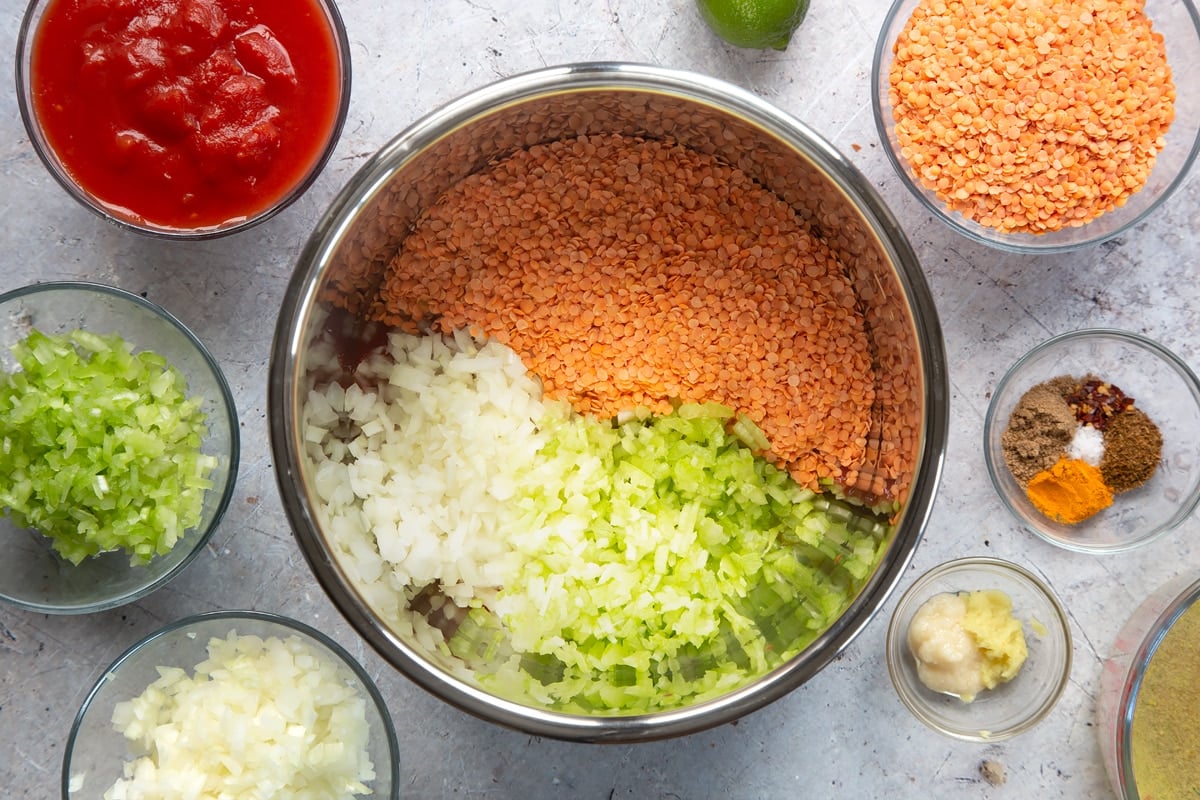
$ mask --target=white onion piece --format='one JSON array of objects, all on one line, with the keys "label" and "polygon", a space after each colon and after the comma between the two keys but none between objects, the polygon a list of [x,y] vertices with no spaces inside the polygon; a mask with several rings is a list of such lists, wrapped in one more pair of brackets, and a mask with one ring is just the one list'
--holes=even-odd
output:
[{"label": "white onion piece", "polygon": [[213,638],[208,644],[208,658],[195,667],[194,676],[177,667],[158,667],[159,677],[138,696],[115,705],[112,723],[129,741],[136,757],[124,763],[123,775],[104,793],[105,800],[156,800],[176,797],[191,800],[274,800],[329,800],[371,793],[365,783],[376,777],[367,747],[369,735],[365,703],[345,666],[330,660],[297,636],[261,638],[232,632],[225,639]]}]

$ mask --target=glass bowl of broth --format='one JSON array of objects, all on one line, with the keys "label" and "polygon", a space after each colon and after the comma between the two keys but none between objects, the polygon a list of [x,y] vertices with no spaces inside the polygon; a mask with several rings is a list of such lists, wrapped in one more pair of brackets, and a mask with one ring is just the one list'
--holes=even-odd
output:
[{"label": "glass bowl of broth", "polygon": [[1105,663],[1097,705],[1100,742],[1108,774],[1118,795],[1125,800],[1170,800],[1200,797],[1200,725],[1196,724],[1195,711],[1200,701],[1200,579],[1188,573],[1164,585],[1141,604],[1118,634],[1111,656]]}]

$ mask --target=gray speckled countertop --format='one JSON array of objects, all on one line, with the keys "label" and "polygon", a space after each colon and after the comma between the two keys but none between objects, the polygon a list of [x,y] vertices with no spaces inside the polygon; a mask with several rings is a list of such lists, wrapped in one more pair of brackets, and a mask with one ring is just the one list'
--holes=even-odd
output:
[{"label": "gray speckled countertop", "polygon": [[[1200,181],[1194,177],[1146,223],[1106,245],[1062,256],[1021,257],[971,244],[934,220],[900,184],[880,148],[869,106],[870,57],[888,6],[885,0],[816,0],[794,44],[784,53],[741,51],[720,45],[702,24],[690,0],[522,0],[340,0],[355,59],[349,122],[332,161],[308,194],[278,217],[242,235],[210,242],[170,245],[117,230],[82,209],[55,184],[32,152],[18,117],[11,81],[5,82],[0,117],[0,290],[42,280],[80,278],[107,282],[143,294],[174,312],[206,342],[226,371],[242,417],[243,457],[234,503],[206,552],[176,581],[134,605],[87,617],[48,617],[0,606],[0,794],[7,798],[57,798],[62,752],[73,715],[89,686],[113,658],[145,633],[182,616],[211,609],[247,607],[286,613],[329,632],[361,660],[380,685],[400,732],[404,796],[415,798],[631,798],[806,797],[1091,798],[1111,795],[1095,734],[1095,702],[1102,661],[1126,616],[1153,588],[1180,574],[1200,572],[1200,520],[1194,517],[1166,537],[1130,554],[1094,557],[1058,550],[1018,528],[1002,508],[986,476],[981,448],[983,418],[991,389],[1012,360],[1051,334],[1082,326],[1115,326],[1146,333],[1200,368]],[[1075,643],[1072,682],[1050,717],[1030,733],[990,746],[954,742],[925,728],[904,710],[891,689],[882,653],[888,616],[897,596],[836,661],[798,691],[736,723],[686,738],[633,746],[590,746],[541,740],[478,721],[425,694],[370,652],[327,600],[299,554],[279,502],[267,439],[266,379],[274,316],[301,244],[330,199],[369,155],[428,110],[500,77],[551,64],[587,60],[644,61],[702,72],[739,84],[805,121],[851,158],[897,214],[927,273],[944,326],[952,392],[950,435],[944,476],[927,531],[901,589],[925,569],[955,556],[985,553],[1018,561],[1045,577],[1068,606]],[[22,5],[13,0],[0,9],[0,43],[13,54]],[[980,777],[984,758],[1003,763],[1008,783],[995,788]]]}]

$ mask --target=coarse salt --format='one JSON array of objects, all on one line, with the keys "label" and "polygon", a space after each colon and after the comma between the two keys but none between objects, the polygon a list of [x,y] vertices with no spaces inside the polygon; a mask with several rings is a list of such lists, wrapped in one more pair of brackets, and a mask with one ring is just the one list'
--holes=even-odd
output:
[{"label": "coarse salt", "polygon": [[1081,460],[1092,466],[1099,466],[1104,454],[1104,441],[1102,432],[1089,425],[1081,425],[1076,430],[1068,449],[1067,455],[1071,458]]}]

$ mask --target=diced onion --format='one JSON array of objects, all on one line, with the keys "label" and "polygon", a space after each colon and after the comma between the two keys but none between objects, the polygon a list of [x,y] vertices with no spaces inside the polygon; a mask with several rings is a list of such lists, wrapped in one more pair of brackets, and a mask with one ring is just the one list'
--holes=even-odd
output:
[{"label": "diced onion", "polygon": [[[540,386],[513,351],[495,341],[475,342],[461,332],[452,338],[391,333],[388,349],[363,361],[353,383],[312,386],[306,405],[304,437],[321,503],[318,511],[346,572],[374,609],[399,632],[413,634],[425,647],[449,650],[499,693],[563,708],[641,713],[717,695],[775,667],[813,641],[844,611],[882,556],[888,526],[800,486],[764,457],[771,445],[754,422],[717,403],[683,404],[672,414],[657,417],[636,409],[614,421],[581,417],[564,404],[543,400]],[[452,639],[413,606],[447,599],[459,608],[439,607]]]},{"label": "diced onion", "polygon": [[115,705],[112,725],[128,740],[135,756],[124,763],[123,774],[104,794],[104,800],[165,800],[185,797],[194,800],[338,800],[371,793],[367,783],[376,777],[367,747],[369,735],[365,700],[355,689],[347,667],[332,661],[297,636],[262,638],[234,633],[208,642],[208,658],[196,666],[192,675],[177,667],[159,666],[160,677],[135,698]]}]

